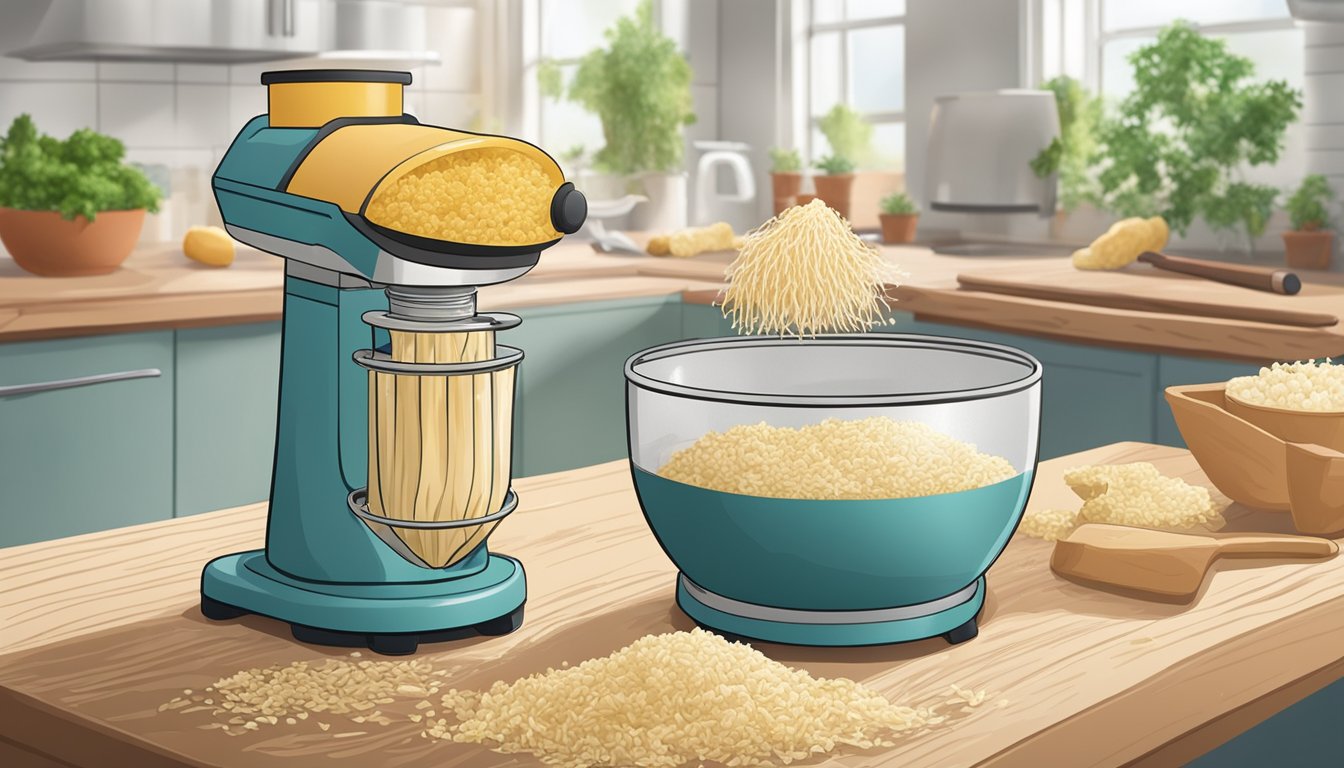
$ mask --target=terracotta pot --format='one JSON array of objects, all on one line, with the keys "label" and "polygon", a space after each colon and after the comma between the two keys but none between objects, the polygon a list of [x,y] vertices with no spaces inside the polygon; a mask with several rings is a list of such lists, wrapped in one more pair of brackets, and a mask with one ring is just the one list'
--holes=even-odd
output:
[{"label": "terracotta pot", "polygon": [[850,218],[850,204],[854,174],[819,175],[814,177],[816,196],[846,219]]},{"label": "terracotta pot", "polygon": [[786,208],[792,206],[801,190],[802,174],[798,172],[771,172],[773,196],[774,213],[778,214]]},{"label": "terracotta pot", "polygon": [[54,211],[31,211],[0,208],[0,240],[18,266],[34,274],[55,277],[98,275],[113,272],[128,257],[136,244],[145,219],[145,209],[99,212],[92,223],[82,215],[68,221]]},{"label": "terracotta pot", "polygon": [[817,195],[802,193],[795,197],[794,205],[805,205],[811,202],[812,200],[817,199]]},{"label": "terracotta pot", "polygon": [[892,244],[909,243],[913,242],[919,217],[919,213],[903,214],[893,214],[881,213],[879,217],[881,228],[882,243]]},{"label": "terracotta pot", "polygon": [[1312,230],[1308,231],[1286,231],[1282,233],[1285,246],[1287,265],[1292,268],[1315,270],[1326,270],[1330,266],[1333,244],[1333,232],[1329,230]]}]

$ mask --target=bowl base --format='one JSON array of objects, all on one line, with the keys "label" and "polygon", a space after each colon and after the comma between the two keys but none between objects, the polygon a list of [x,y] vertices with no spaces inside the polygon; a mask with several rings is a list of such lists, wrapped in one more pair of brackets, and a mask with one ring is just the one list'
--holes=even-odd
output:
[{"label": "bowl base", "polygon": [[679,573],[676,594],[677,605],[691,618],[703,627],[732,636],[769,642],[805,646],[859,646],[892,644],[943,636],[951,645],[971,639],[978,633],[976,618],[984,603],[985,579],[983,575],[970,585],[949,596],[922,604],[872,610],[799,610],[757,605],[727,598],[701,587]]}]

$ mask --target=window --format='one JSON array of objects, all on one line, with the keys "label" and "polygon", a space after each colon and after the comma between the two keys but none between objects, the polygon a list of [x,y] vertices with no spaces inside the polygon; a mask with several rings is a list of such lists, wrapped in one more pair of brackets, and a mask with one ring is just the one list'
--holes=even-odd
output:
[{"label": "window", "polygon": [[[567,90],[581,58],[590,51],[605,46],[603,34],[620,17],[633,15],[640,0],[540,0],[536,18],[538,26],[539,60],[550,60],[557,64],[562,76],[563,87]],[[602,126],[598,117],[566,99],[541,98],[538,102],[536,131],[540,145],[563,154],[578,145],[589,155],[604,146]],[[523,75],[535,82],[537,61],[530,61]]]},{"label": "window", "polygon": [[872,158],[857,158],[865,168],[901,170],[904,165],[905,126],[904,80],[905,2],[900,0],[810,0],[809,6],[808,42],[809,74],[804,99],[810,124],[804,153],[814,161],[829,153],[830,149],[819,128],[819,119],[837,104],[847,104],[874,125]]},{"label": "window", "polygon": [[[1285,0],[1033,0],[1041,42],[1031,68],[1037,83],[1062,74],[1079,80],[1111,105],[1125,97],[1134,87],[1128,55],[1154,41],[1159,30],[1179,18],[1193,23],[1204,35],[1226,40],[1230,50],[1255,62],[1255,78],[1283,80],[1297,90],[1303,91],[1305,46],[1302,29],[1294,24]],[[1277,166],[1247,169],[1247,180],[1284,187],[1296,184],[1305,172],[1305,130],[1300,123],[1289,126]]]}]

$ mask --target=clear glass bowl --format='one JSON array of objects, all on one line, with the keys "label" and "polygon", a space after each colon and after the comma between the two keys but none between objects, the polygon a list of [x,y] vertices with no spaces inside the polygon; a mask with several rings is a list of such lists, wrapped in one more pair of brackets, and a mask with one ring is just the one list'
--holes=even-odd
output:
[{"label": "clear glass bowl", "polygon": [[[1041,365],[1028,354],[1006,346],[946,337],[882,333],[797,339],[740,337],[679,342],[646,349],[626,361],[628,442],[635,485],[647,521],[668,556],[692,582],[719,595],[758,605],[817,610],[856,610],[920,604],[954,594],[978,580],[1002,550],[1020,520],[1036,466],[1039,430]],[[690,446],[708,432],[755,424],[797,428],[831,419],[863,419],[876,416],[917,422],[1008,462],[1016,473],[1010,478],[971,490],[891,499],[807,500],[735,494],[694,486],[658,475],[674,453]]]}]

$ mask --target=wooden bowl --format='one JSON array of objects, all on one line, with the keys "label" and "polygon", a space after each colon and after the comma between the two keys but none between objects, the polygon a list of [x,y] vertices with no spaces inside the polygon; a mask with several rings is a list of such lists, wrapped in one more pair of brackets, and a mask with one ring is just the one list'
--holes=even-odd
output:
[{"label": "wooden bowl", "polygon": [[55,211],[34,211],[0,208],[0,240],[15,262],[23,269],[37,275],[53,277],[68,277],[106,274],[116,270],[133,250],[139,237],[146,213],[144,209],[99,212],[93,221],[81,216],[66,221]]},{"label": "wooden bowl", "polygon": [[1344,411],[1308,411],[1280,408],[1250,403],[1240,399],[1229,393],[1225,393],[1226,411],[1287,442],[1313,444],[1344,452]]},{"label": "wooden bowl", "polygon": [[1237,502],[1250,507],[1291,512],[1296,528],[1303,533],[1326,535],[1344,533],[1344,452],[1320,444],[1288,441],[1231,411],[1223,383],[1167,387],[1164,393],[1187,446],[1217,490]]}]

